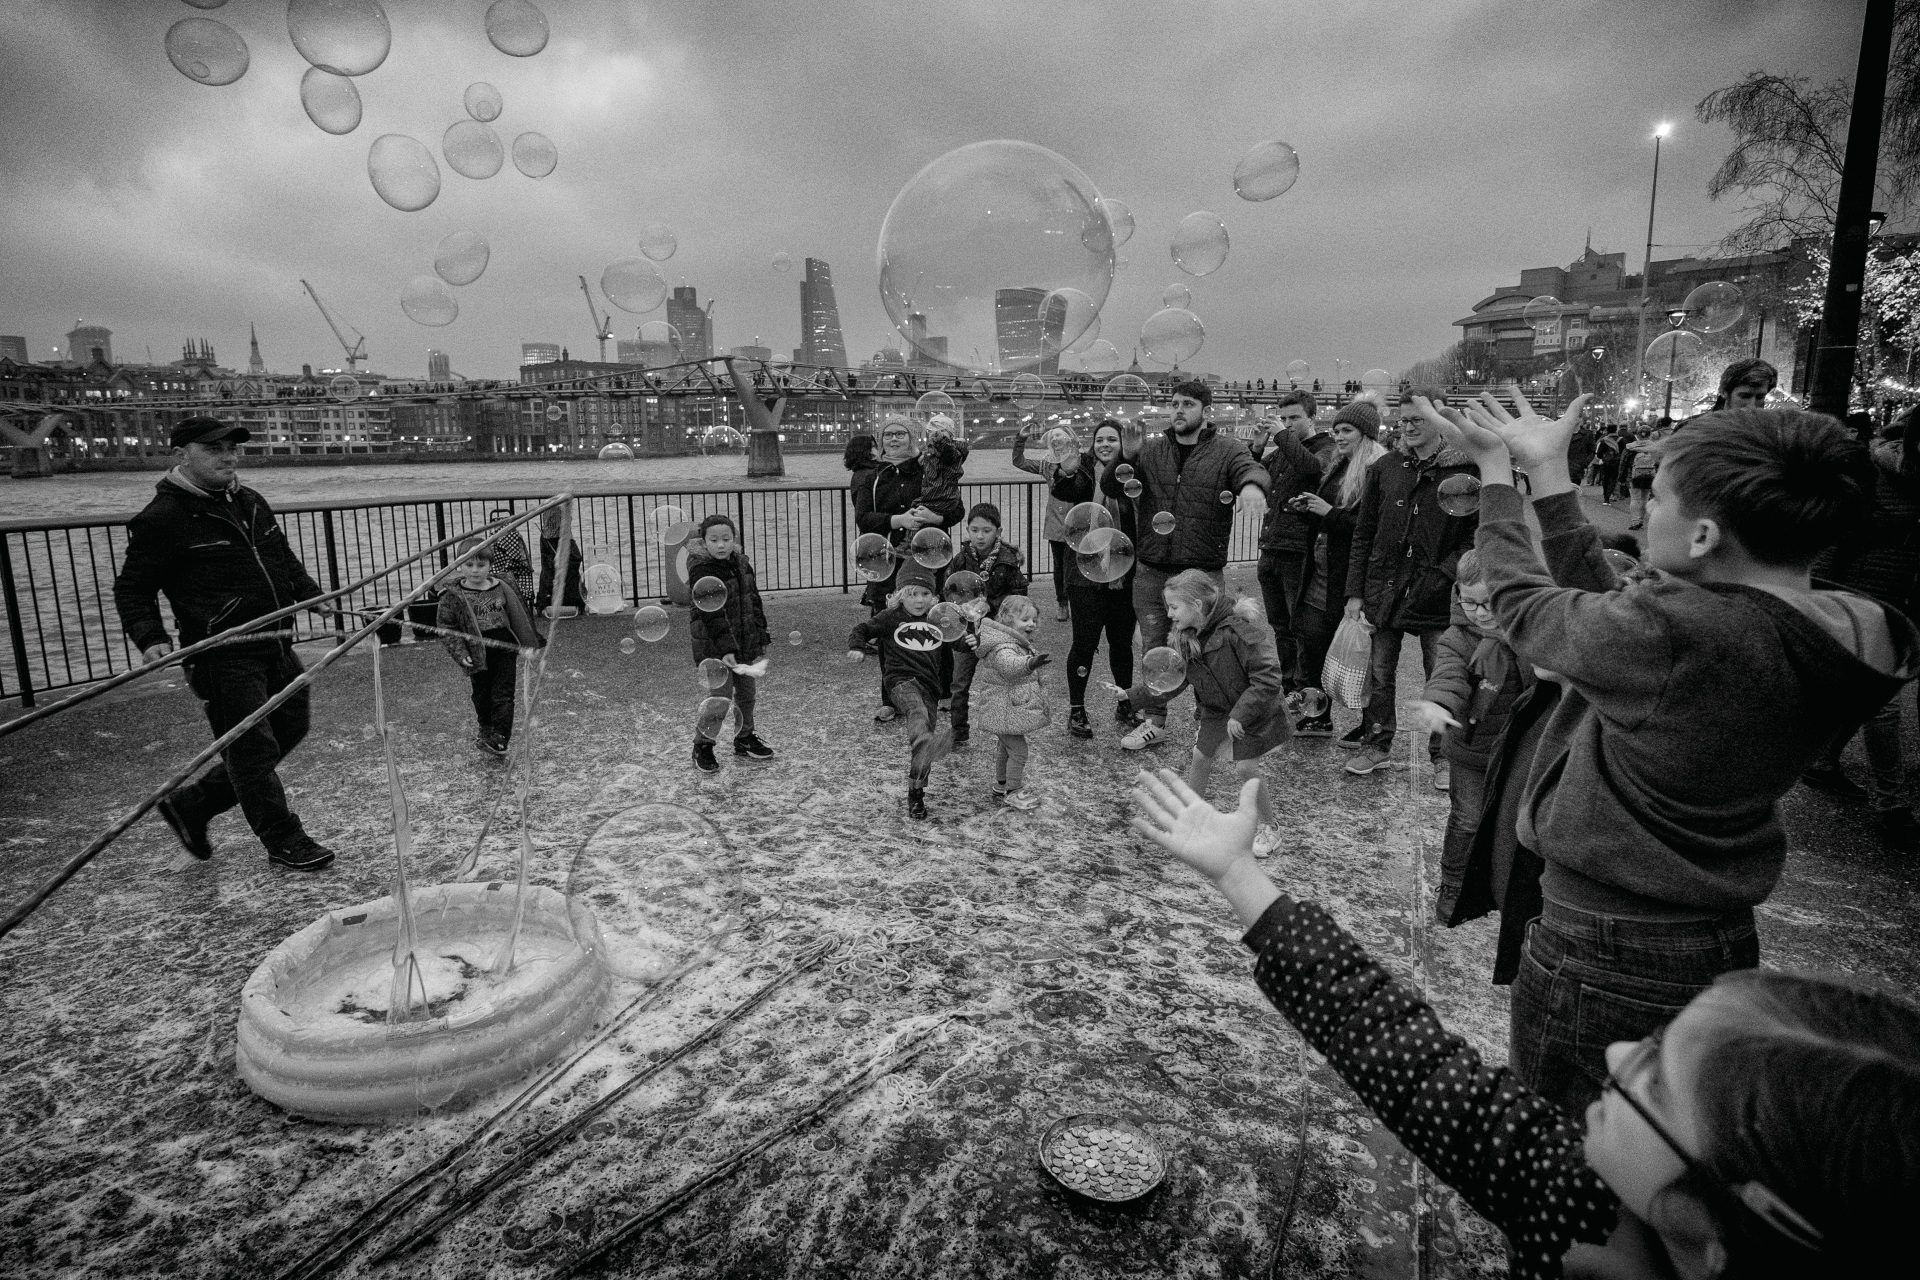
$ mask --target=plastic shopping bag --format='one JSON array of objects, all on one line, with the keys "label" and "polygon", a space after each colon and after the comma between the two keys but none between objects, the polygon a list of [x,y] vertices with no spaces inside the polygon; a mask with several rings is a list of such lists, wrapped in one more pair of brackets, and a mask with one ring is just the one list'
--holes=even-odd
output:
[{"label": "plastic shopping bag", "polygon": [[1322,686],[1339,704],[1349,709],[1362,709],[1366,702],[1366,680],[1370,663],[1372,626],[1359,618],[1344,618],[1336,630],[1323,667]]}]

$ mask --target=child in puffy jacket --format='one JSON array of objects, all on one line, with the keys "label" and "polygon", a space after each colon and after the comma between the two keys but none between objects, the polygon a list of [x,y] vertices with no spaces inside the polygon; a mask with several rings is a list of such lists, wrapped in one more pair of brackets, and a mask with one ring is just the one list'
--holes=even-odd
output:
[{"label": "child in puffy jacket", "polygon": [[1039,800],[1025,787],[1025,769],[1029,754],[1026,736],[1049,723],[1050,715],[1041,679],[1041,667],[1050,659],[1034,649],[1033,636],[1039,625],[1038,609],[1026,595],[1008,595],[995,618],[983,621],[977,634],[967,641],[975,651],[974,717],[985,731],[997,734],[995,799],[1014,809],[1027,812],[1038,806]]},{"label": "child in puffy jacket", "polygon": [[[964,571],[980,578],[981,599],[972,606],[975,616],[990,618],[996,616],[1002,603],[1012,595],[1026,595],[1028,588],[1020,549],[1000,539],[1002,515],[993,503],[976,503],[968,512],[963,544],[948,566],[948,584]],[[970,736],[970,692],[978,656],[964,640],[954,642],[949,717],[955,747],[966,743]]]},{"label": "child in puffy jacket", "polygon": [[960,487],[970,446],[954,439],[955,423],[946,414],[935,414],[930,418],[920,456],[921,474],[920,505],[941,515],[944,528],[959,523],[965,510]]},{"label": "child in puffy jacket", "polygon": [[[697,607],[691,613],[689,630],[693,660],[698,665],[712,660],[720,663],[726,680],[708,691],[713,697],[730,699],[736,733],[733,740],[735,763],[764,763],[772,760],[776,752],[757,736],[755,721],[757,681],[755,664],[764,657],[771,640],[753,566],[741,550],[739,533],[731,518],[716,513],[705,518],[688,544],[687,579],[693,585],[710,578],[724,586],[725,595],[716,609]],[[721,723],[697,723],[691,752],[694,766],[703,772],[716,772],[720,766],[714,755],[715,734]]]},{"label": "child in puffy jacket", "polygon": [[519,651],[545,645],[518,590],[494,576],[492,554],[478,537],[462,543],[452,579],[439,593],[436,620],[445,649],[470,680],[472,704],[477,718],[476,745],[498,757],[507,754],[514,725]]}]

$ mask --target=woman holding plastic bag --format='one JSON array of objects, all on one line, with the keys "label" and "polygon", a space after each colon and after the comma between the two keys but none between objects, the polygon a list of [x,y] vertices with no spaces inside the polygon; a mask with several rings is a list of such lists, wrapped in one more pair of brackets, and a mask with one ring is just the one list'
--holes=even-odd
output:
[{"label": "woman holding plastic bag", "polygon": [[[1362,619],[1342,621],[1339,594],[1345,582],[1359,504],[1369,466],[1386,452],[1378,440],[1380,415],[1376,401],[1362,397],[1341,408],[1334,417],[1335,454],[1316,491],[1283,499],[1305,518],[1312,547],[1294,612],[1294,630],[1301,654],[1301,671],[1310,679],[1317,677],[1320,685],[1302,687],[1301,702],[1324,704],[1329,694],[1354,710],[1365,705],[1365,690],[1348,679],[1350,655],[1335,666],[1329,664],[1340,630],[1348,631],[1348,645],[1357,644],[1357,671],[1363,683],[1371,651],[1370,630]],[[1302,717],[1294,726],[1295,737],[1332,737],[1331,708],[1318,715]],[[1329,600],[1328,583],[1335,584]]]}]

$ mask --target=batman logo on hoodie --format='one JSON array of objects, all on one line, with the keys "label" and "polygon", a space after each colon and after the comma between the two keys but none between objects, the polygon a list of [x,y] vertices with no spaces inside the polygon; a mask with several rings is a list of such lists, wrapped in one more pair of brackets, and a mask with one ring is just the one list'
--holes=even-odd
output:
[{"label": "batman logo on hoodie", "polygon": [[900,623],[893,633],[894,643],[903,649],[914,652],[936,652],[943,645],[943,637],[939,627],[926,621],[913,620]]}]

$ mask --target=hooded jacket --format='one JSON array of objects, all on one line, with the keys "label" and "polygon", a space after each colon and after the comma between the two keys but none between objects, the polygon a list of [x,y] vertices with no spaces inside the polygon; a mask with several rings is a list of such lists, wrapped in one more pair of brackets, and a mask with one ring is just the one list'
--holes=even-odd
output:
[{"label": "hooded jacket", "polygon": [[863,651],[870,641],[877,642],[881,665],[881,684],[884,692],[899,683],[914,683],[923,694],[930,709],[935,707],[941,695],[941,651],[946,646],[940,629],[923,614],[918,616],[908,613],[903,605],[894,605],[855,625],[850,632],[848,644],[849,651]]},{"label": "hooded jacket", "polygon": [[[461,669],[470,673],[486,669],[489,647],[477,641],[483,638],[476,627],[470,593],[455,579],[440,592],[436,614],[436,624],[442,631],[441,639],[443,646]],[[496,575],[496,580],[503,589],[502,594],[509,628],[515,641],[524,647],[543,647],[545,643],[522,597],[512,583]]]},{"label": "hooded jacket", "polygon": [[[224,629],[322,594],[292,549],[269,504],[259,493],[237,482],[226,493],[202,492],[170,470],[157,484],[155,498],[129,522],[127,555],[114,584],[114,601],[124,629],[138,650],[169,640],[156,597],[164,592],[178,626],[181,648]],[[274,625],[273,633],[290,633],[295,625],[291,616]]]},{"label": "hooded jacket", "polygon": [[[1097,498],[1113,517],[1114,524],[1137,548],[1138,538],[1135,500],[1126,496],[1124,484],[1114,474],[1124,460],[1118,455],[1103,471],[1096,455],[1088,450],[1082,456],[1078,468],[1072,473],[1056,470],[1052,484],[1052,493],[1061,496],[1067,510],[1082,502],[1096,500],[1094,473],[1101,471]],[[1066,560],[1066,584],[1069,589],[1107,589],[1131,591],[1133,569],[1111,583],[1093,583],[1080,571],[1077,556],[1069,555]]]},{"label": "hooded jacket", "polygon": [[1034,646],[1028,636],[988,618],[980,624],[976,672],[970,693],[971,719],[981,730],[997,734],[1022,735],[1031,733],[1051,722]]},{"label": "hooded jacket", "polygon": [[1324,471],[1333,463],[1335,441],[1332,433],[1322,432],[1305,442],[1297,441],[1289,428],[1281,427],[1273,435],[1270,448],[1263,459],[1270,481],[1268,490],[1270,501],[1259,544],[1261,550],[1304,555],[1312,546],[1312,533],[1307,516],[1287,508],[1287,502],[1301,493],[1318,490]]},{"label": "hooded jacket", "polygon": [[741,665],[752,663],[764,654],[771,641],[753,566],[737,548],[729,557],[720,560],[697,552],[689,555],[686,580],[691,584],[712,576],[724,584],[728,592],[720,609],[710,612],[695,608],[691,613],[689,630],[695,663],[732,654]]},{"label": "hooded jacket", "polygon": [[1029,584],[1023,569],[1024,557],[1018,548],[1003,540],[996,541],[994,548],[983,557],[969,541],[964,542],[947,567],[949,581],[953,573],[964,571],[975,573],[982,578],[988,618],[996,614],[1001,604],[1009,595],[1027,595]]},{"label": "hooded jacket", "polygon": [[1199,717],[1236,719],[1252,737],[1283,740],[1291,736],[1291,722],[1285,711],[1282,673],[1271,630],[1252,601],[1222,594],[1211,614],[1192,637],[1198,653],[1188,653],[1184,681],[1166,694],[1154,693],[1142,682],[1127,692],[1134,709],[1165,707],[1185,689],[1192,687]]},{"label": "hooded jacket", "polygon": [[[1217,572],[1227,563],[1235,506],[1220,500],[1222,492],[1236,496],[1250,483],[1266,492],[1270,482],[1267,473],[1242,442],[1207,424],[1201,428],[1183,464],[1172,427],[1146,439],[1132,462],[1144,489],[1135,509],[1139,534],[1135,541],[1138,561],[1165,570],[1194,568]],[[1152,530],[1153,517],[1165,510],[1175,518],[1171,531],[1163,534]]]},{"label": "hooded jacket", "polygon": [[1371,465],[1357,516],[1344,598],[1360,597],[1368,621],[1377,627],[1400,631],[1440,630],[1449,624],[1451,586],[1459,556],[1473,541],[1477,515],[1450,516],[1438,506],[1438,484],[1454,475],[1474,475],[1476,470],[1461,451],[1446,446],[1424,461],[1409,453],[1392,449]]},{"label": "hooded jacket", "polygon": [[1485,772],[1493,746],[1504,730],[1516,699],[1534,682],[1531,666],[1520,662],[1503,640],[1474,627],[1456,602],[1452,625],[1441,635],[1422,697],[1445,708],[1461,725],[1444,731],[1444,748],[1447,759],[1454,764]]}]

